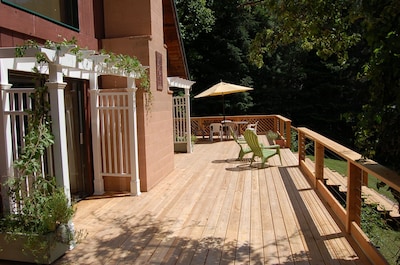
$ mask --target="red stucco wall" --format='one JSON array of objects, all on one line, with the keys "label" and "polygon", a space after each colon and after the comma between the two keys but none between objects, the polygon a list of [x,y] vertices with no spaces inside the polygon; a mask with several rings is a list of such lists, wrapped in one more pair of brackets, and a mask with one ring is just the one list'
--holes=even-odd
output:
[{"label": "red stucco wall", "polygon": [[[139,151],[139,173],[141,180],[141,191],[148,191],[172,171],[174,167],[173,157],[174,153],[172,123],[172,95],[168,92],[167,75],[167,59],[163,36],[163,0],[143,0],[139,1],[123,0],[108,0],[100,1],[78,0],[79,16],[79,32],[62,26],[23,11],[0,2],[0,47],[10,47],[22,44],[27,39],[35,39],[41,42],[48,40],[59,42],[65,39],[69,40],[75,37],[78,41],[79,46],[95,50],[104,49],[117,53],[122,53],[137,57],[145,65],[149,66],[151,89],[151,100],[150,105],[146,105],[145,94],[137,92],[137,108]],[[162,84],[163,90],[157,90],[156,83],[156,51],[162,54]],[[121,190],[127,190],[123,186]]]},{"label": "red stucco wall", "polygon": [[[156,0],[138,1],[120,0],[116,5],[114,0],[104,0],[105,12],[105,38],[102,42],[103,48],[117,53],[123,53],[136,56],[145,65],[149,66],[150,80],[152,95],[151,105],[147,107],[144,93],[137,92],[138,137],[139,143],[139,172],[141,180],[141,191],[148,191],[171,172],[174,167],[174,155],[172,122],[172,95],[168,92],[167,73],[167,66],[166,49],[164,45],[163,32],[163,24],[162,1]],[[158,91],[156,85],[156,51],[162,54],[162,71],[163,91]],[[122,19],[120,14],[133,14]],[[119,10],[124,8],[124,12]]]},{"label": "red stucco wall", "polygon": [[94,13],[93,1],[82,0],[78,0],[79,20],[79,32],[57,24],[40,17],[31,14],[0,2],[0,47],[10,47],[22,44],[26,39],[49,40],[59,42],[65,39],[69,40],[75,37],[78,41],[78,45],[82,47],[87,47],[96,50],[98,49],[98,40],[95,38]]}]

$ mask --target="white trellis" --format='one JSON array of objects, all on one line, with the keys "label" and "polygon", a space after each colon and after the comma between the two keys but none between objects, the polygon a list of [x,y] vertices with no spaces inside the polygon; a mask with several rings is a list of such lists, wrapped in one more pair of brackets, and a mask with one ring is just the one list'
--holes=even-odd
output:
[{"label": "white trellis", "polygon": [[[63,81],[63,76],[90,80],[92,111],[92,139],[95,195],[104,193],[103,169],[104,157],[109,160],[113,156],[108,153],[98,152],[102,150],[107,151],[101,145],[113,144],[121,145],[114,148],[129,147],[129,154],[126,158],[123,154],[116,157],[123,160],[116,163],[125,167],[121,170],[114,171],[110,173],[118,172],[131,178],[131,193],[135,195],[140,194],[140,184],[138,172],[136,121],[135,82],[136,74],[122,72],[114,67],[110,67],[105,61],[106,55],[96,55],[94,51],[80,50],[80,61],[77,56],[68,52],[73,47],[63,47],[59,50],[40,47],[26,49],[24,57],[16,58],[14,48],[0,48],[0,176],[3,183],[5,178],[14,176],[13,162],[18,156],[18,150],[21,146],[25,128],[25,111],[31,108],[32,106],[27,96],[31,91],[13,88],[8,79],[9,70],[31,72],[35,66],[41,73],[49,75],[48,87],[51,106],[50,114],[52,118],[52,131],[55,137],[55,142],[52,148],[53,152],[54,172],[58,185],[63,186],[68,197],[70,194],[70,186],[69,181],[67,140],[65,124],[64,89],[66,85]],[[109,74],[127,77],[128,87],[123,91],[114,91],[119,97],[125,100],[115,102],[113,108],[120,109],[124,114],[123,119],[119,120],[119,124],[115,123],[114,129],[118,129],[122,131],[116,131],[114,135],[123,135],[113,142],[104,141],[103,129],[110,125],[100,122],[100,113],[101,109],[97,79],[101,74]],[[35,55],[39,53],[47,57],[48,63],[38,65]],[[2,192],[3,205],[7,206],[5,190],[3,188]]]},{"label": "white trellis", "polygon": [[137,149],[135,145],[137,141],[136,127],[135,100],[135,93],[134,89],[127,89],[123,91],[115,91],[109,90],[103,91],[97,90],[92,92],[93,113],[97,116],[93,133],[98,135],[98,140],[99,144],[96,148],[100,147],[99,157],[101,160],[98,170],[98,178],[95,178],[95,193],[101,193],[104,191],[103,177],[130,177],[130,187],[131,193],[140,194],[140,186],[139,179],[134,177],[138,175],[138,166],[137,159],[132,159],[137,157]]},{"label": "white trellis", "polygon": [[187,80],[177,77],[168,77],[169,86],[172,87],[183,88],[185,92],[185,96],[179,96],[173,97],[173,116],[174,126],[173,124],[174,132],[174,141],[175,151],[192,153],[191,132],[190,105],[190,88],[195,82]]}]

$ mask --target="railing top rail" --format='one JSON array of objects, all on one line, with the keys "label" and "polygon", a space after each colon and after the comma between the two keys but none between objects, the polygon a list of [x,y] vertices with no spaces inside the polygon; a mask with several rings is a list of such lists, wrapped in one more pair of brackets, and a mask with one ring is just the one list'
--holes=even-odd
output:
[{"label": "railing top rail", "polygon": [[392,170],[372,160],[366,159],[361,159],[362,155],[342,145],[307,128],[303,127],[298,127],[298,131],[305,134],[308,138],[323,145],[340,156],[369,174],[373,175],[393,188],[400,191],[400,178],[399,174]]},{"label": "railing top rail", "polygon": [[[291,120],[280,115],[265,115],[262,114],[258,115],[225,115],[225,119],[232,118],[232,119],[237,118],[273,118],[275,117],[280,119],[286,122],[291,122]],[[223,116],[191,116],[191,118],[196,119],[204,119],[202,120],[211,119],[223,119]]]},{"label": "railing top rail", "polygon": [[310,139],[316,142],[320,143],[334,152],[346,160],[355,161],[359,160],[362,156],[360,154],[348,148],[343,146],[336,142],[309,129],[304,127],[300,127],[299,126],[298,131],[303,133]]},{"label": "railing top rail", "polygon": [[269,116],[274,116],[285,122],[291,122],[291,119],[289,119],[283,116],[279,115],[271,115]]},{"label": "railing top rail", "polygon": [[16,93],[14,92],[21,93],[30,93],[34,91],[34,88],[17,88],[12,87],[12,88],[2,90],[7,93]]}]

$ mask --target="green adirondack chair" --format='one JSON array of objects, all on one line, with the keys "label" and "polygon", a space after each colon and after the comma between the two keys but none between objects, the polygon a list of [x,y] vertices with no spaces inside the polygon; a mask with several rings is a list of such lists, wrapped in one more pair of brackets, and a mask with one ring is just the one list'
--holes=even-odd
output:
[{"label": "green adirondack chair", "polygon": [[238,160],[243,160],[244,155],[245,155],[252,152],[252,150],[248,145],[245,139],[239,139],[231,127],[229,127],[229,128],[231,135],[236,143],[239,145],[240,149],[238,157],[237,161]]},{"label": "green adirondack chair", "polygon": [[249,130],[247,129],[244,133],[244,137],[248,145],[251,149],[253,153],[253,156],[250,164],[251,166],[253,162],[255,157],[260,157],[261,161],[262,168],[264,168],[265,164],[269,158],[275,155],[279,155],[280,161],[282,165],[282,162],[280,152],[280,148],[278,145],[268,146],[263,146],[259,143],[258,138],[258,136],[253,132],[255,131]]}]

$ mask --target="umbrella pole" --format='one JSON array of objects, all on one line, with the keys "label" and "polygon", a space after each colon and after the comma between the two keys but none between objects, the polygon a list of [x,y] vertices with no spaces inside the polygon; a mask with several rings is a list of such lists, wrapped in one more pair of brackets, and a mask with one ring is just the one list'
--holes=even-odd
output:
[{"label": "umbrella pole", "polygon": [[225,119],[225,105],[224,98],[224,94],[222,94],[223,109],[223,122]]}]

